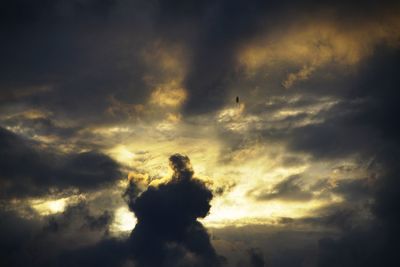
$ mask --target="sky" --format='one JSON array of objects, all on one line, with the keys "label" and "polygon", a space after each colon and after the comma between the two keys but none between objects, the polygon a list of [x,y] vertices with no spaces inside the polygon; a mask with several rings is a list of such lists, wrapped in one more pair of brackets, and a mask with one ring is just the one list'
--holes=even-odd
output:
[{"label": "sky", "polygon": [[4,0],[0,6],[0,266],[228,267],[367,267],[399,265],[400,211],[400,104],[400,5],[398,1],[226,0]]}]

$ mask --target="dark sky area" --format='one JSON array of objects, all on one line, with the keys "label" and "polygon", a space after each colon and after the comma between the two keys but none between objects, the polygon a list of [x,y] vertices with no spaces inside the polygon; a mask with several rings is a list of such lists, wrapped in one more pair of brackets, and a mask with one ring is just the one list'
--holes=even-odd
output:
[{"label": "dark sky area", "polygon": [[0,5],[0,252],[0,266],[21,266],[212,267],[362,267],[399,266],[400,236],[400,104],[400,3],[396,1],[341,1],[283,0],[279,1],[205,0],[4,0]]}]

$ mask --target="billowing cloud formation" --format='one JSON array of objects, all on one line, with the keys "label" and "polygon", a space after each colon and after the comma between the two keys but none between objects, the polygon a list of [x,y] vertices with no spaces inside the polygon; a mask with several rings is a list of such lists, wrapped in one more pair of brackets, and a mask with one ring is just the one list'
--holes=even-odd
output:
[{"label": "billowing cloud formation", "polygon": [[193,171],[188,157],[176,154],[170,157],[170,163],[174,173],[171,181],[156,187],[150,187],[136,198],[129,199],[129,207],[136,215],[138,222],[131,234],[130,239],[133,257],[139,267],[186,266],[220,266],[220,260],[210,242],[210,238],[206,230],[196,218],[203,218],[208,214],[212,197],[211,191],[207,189],[204,183],[193,177]]}]

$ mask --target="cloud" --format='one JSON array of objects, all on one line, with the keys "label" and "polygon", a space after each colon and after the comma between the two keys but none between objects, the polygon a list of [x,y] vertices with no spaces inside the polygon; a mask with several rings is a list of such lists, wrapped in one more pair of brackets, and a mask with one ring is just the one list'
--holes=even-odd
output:
[{"label": "cloud", "polygon": [[109,157],[99,152],[65,153],[59,152],[57,153],[41,147],[33,141],[25,139],[3,128],[0,128],[0,154],[3,159],[0,164],[0,180],[2,184],[2,188],[0,194],[1,198],[25,197],[45,195],[58,190],[60,192],[67,189],[76,188],[82,191],[92,190],[106,184],[110,184],[121,178],[122,174],[117,163]]},{"label": "cloud", "polygon": [[[114,238],[106,234],[111,220],[110,214],[106,211],[95,214],[89,207],[89,203],[83,202],[70,206],[62,213],[48,218],[41,231],[37,230],[33,234],[40,237],[30,243],[34,246],[42,246],[53,241],[58,245],[53,246],[46,259],[39,255],[33,255],[39,266],[52,266],[57,263],[61,266],[115,266],[128,265],[149,267],[154,266],[221,266],[222,258],[217,255],[211,243],[209,234],[202,224],[196,219],[205,217],[210,209],[211,191],[199,180],[193,177],[193,171],[188,157],[177,154],[170,156],[170,165],[175,172],[169,181],[156,187],[151,186],[144,190],[134,187],[133,181],[128,187],[125,196],[131,209],[136,215],[138,223],[128,238]],[[87,244],[83,243],[89,240],[92,233],[96,233],[97,241]],[[3,260],[12,262],[16,259],[11,255]],[[16,262],[28,262],[30,258],[24,257]],[[21,253],[26,245],[24,240],[18,253]],[[65,246],[70,242],[74,242],[72,246]],[[41,237],[44,241],[39,241]]]},{"label": "cloud", "polygon": [[[398,167],[399,151],[398,127],[396,126],[394,114],[397,114],[398,104],[394,99],[398,99],[398,91],[396,86],[399,82],[398,69],[398,51],[394,54],[385,52],[376,56],[371,63],[367,65],[362,87],[352,92],[357,95],[368,95],[373,97],[373,102],[365,106],[360,116],[352,117],[351,122],[379,132],[383,139],[378,147],[369,147],[369,151],[374,151],[374,161],[372,165],[378,172],[370,187],[371,195],[374,199],[374,204],[370,206],[370,210],[374,217],[373,223],[365,229],[361,227],[344,232],[340,239],[321,239],[319,245],[320,249],[319,266],[377,266],[384,265],[389,266],[397,263],[399,247],[398,242],[399,235],[398,224],[400,220],[398,205],[399,197],[399,179],[400,171]],[[341,187],[342,191],[355,191],[355,196],[365,193],[365,183],[350,183]],[[373,142],[366,142],[364,146],[373,146]]]},{"label": "cloud", "polygon": [[[141,27],[143,40],[148,38],[144,38],[146,25],[137,23],[132,19],[123,21],[119,15],[119,4],[115,1],[43,1],[33,4],[23,0],[5,2],[2,12],[2,25],[8,25],[7,29],[2,29],[6,36],[0,47],[0,53],[4,60],[1,69],[5,74],[1,76],[0,81],[2,89],[2,95],[13,95],[17,97],[5,98],[2,104],[9,105],[16,102],[45,109],[50,109],[57,118],[70,119],[76,123],[81,122],[103,123],[107,118],[105,112],[110,105],[109,97],[113,96],[119,100],[131,104],[139,104],[145,100],[148,95],[143,79],[145,66],[139,54],[132,55],[131,49],[138,49],[138,41],[134,38],[127,38],[126,33],[137,27]],[[136,11],[128,5],[133,15]],[[93,33],[92,38],[87,35],[88,31]],[[121,29],[118,34],[115,28]],[[121,35],[122,27],[125,33]],[[50,26],[57,24],[57,27]]]},{"label": "cloud", "polygon": [[303,189],[301,183],[301,175],[293,175],[286,178],[282,181],[273,186],[270,190],[256,191],[252,190],[248,193],[255,196],[257,200],[266,200],[266,201],[275,199],[287,201],[305,201],[311,199],[314,195],[308,191]]},{"label": "cloud", "polygon": [[[170,165],[174,172],[170,180],[155,187],[151,186],[144,190],[138,187],[131,181],[124,195],[128,201],[129,207],[136,215],[138,222],[128,238],[111,238],[106,235],[97,243],[58,251],[55,258],[63,266],[120,266],[124,264],[128,265],[149,267],[154,266],[221,266],[223,258],[217,255],[211,243],[210,237],[203,225],[196,219],[205,217],[210,209],[211,191],[207,189],[204,183],[193,177],[193,171],[188,157],[177,154],[170,156]],[[61,240],[66,236],[62,234],[72,227],[72,229],[95,231],[103,231],[110,221],[104,213],[96,216],[88,212],[87,206],[81,203],[71,207],[63,213],[50,219],[45,229],[46,232],[57,234]],[[258,254],[253,257],[255,264],[259,264]]]},{"label": "cloud", "polygon": [[68,228],[74,230],[87,229],[91,231],[103,231],[107,232],[108,228],[111,223],[113,218],[109,211],[105,211],[98,215],[92,215],[86,203],[80,201],[78,204],[70,206],[64,211],[59,215],[54,215],[49,218],[47,226],[45,227],[45,231],[52,233],[63,231]]},{"label": "cloud", "polygon": [[[398,47],[399,28],[398,9],[389,10],[389,3],[384,7],[365,6],[364,9],[354,10],[354,6],[341,3],[333,5],[324,1],[318,4],[304,3],[303,7],[309,4],[312,10],[306,14],[313,13],[312,19],[300,11],[293,14],[296,19],[277,20],[280,30],[275,27],[267,28],[264,34],[260,32],[243,45],[238,54],[239,61],[249,75],[254,75],[258,72],[272,73],[277,69],[286,72],[285,77],[282,78],[281,85],[287,89],[303,81],[309,80],[314,75],[318,75],[318,71],[328,67],[337,66],[345,73],[357,69],[364,59],[370,57],[374,52],[377,46],[384,45],[390,47]],[[340,12],[352,12],[352,19],[344,18]],[[297,85],[298,88],[305,87],[307,83]],[[370,12],[375,8],[375,14]]]},{"label": "cloud", "polygon": [[[5,211],[4,206],[1,211],[2,221],[0,224],[0,234],[1,238],[0,245],[0,263],[5,266],[19,266],[23,265],[36,266],[75,266],[67,263],[76,264],[78,256],[72,252],[80,251],[79,255],[82,257],[83,253],[91,247],[103,242],[107,244],[107,232],[111,222],[111,216],[106,209],[96,215],[90,207],[88,202],[81,202],[74,205],[67,207],[64,212],[56,215],[41,217],[32,212],[27,216],[21,216],[21,210],[9,211]],[[69,258],[63,258],[66,254],[72,256]],[[85,256],[89,259],[89,254]]]},{"label": "cloud", "polygon": [[334,193],[338,193],[344,196],[348,201],[355,202],[361,200],[366,200],[371,197],[371,194],[373,190],[371,187],[373,185],[373,181],[368,181],[368,179],[345,179],[347,180],[342,180],[338,182],[337,186],[335,187],[333,191]]},{"label": "cloud", "polygon": [[74,249],[65,250],[59,257],[58,262],[61,266],[66,266],[64,267],[73,266],[96,266],[100,267],[115,266],[131,266],[130,264],[129,255],[130,255],[129,246],[126,240],[114,239],[104,239],[95,245]]},{"label": "cloud", "polygon": [[[351,64],[372,53],[374,47],[382,42],[394,44],[396,39],[398,22],[395,11],[389,12],[393,4],[390,0],[380,5],[369,3],[360,9],[350,3],[323,1],[319,3],[312,1],[250,1],[205,1],[201,3],[172,1],[157,4],[139,0],[124,2],[110,0],[96,1],[43,1],[33,4],[23,0],[5,2],[1,18],[2,24],[7,26],[4,40],[0,46],[0,55],[3,60],[0,101],[8,106],[16,103],[51,110],[57,118],[67,119],[75,123],[103,124],[129,119],[135,120],[142,115],[144,105],[152,103],[159,108],[182,107],[185,114],[202,114],[218,110],[230,101],[231,91],[238,90],[245,94],[240,84],[248,79],[242,68],[257,69],[266,62],[283,63],[286,82],[280,79],[287,87],[312,76],[317,70],[333,61]],[[350,11],[354,16],[354,21],[341,15]],[[318,22],[306,19],[310,10]],[[289,34],[277,34],[275,27],[281,29]],[[288,60],[295,60],[294,66],[284,64]],[[298,27],[288,27],[301,21]],[[274,73],[274,68],[269,68],[268,73]],[[380,17],[385,17],[384,23],[380,23]],[[322,19],[327,12],[328,20]]]},{"label": "cloud", "polygon": [[[9,203],[21,203],[25,198],[64,194],[70,189],[87,193],[88,198],[104,193],[95,191],[121,178],[121,167],[111,158],[96,150],[102,148],[131,167],[140,166],[145,173],[165,173],[158,159],[180,147],[202,161],[196,172],[203,177],[216,170],[216,178],[229,177],[233,184],[216,188],[216,217],[220,222],[227,218],[237,218],[246,224],[248,217],[285,212],[309,217],[277,222],[288,227],[333,227],[338,232],[334,239],[328,236],[320,242],[320,266],[389,265],[396,257],[398,232],[398,158],[400,129],[398,125],[399,73],[399,4],[395,1],[366,2],[332,1],[179,1],[118,1],[108,0],[38,1],[5,1],[0,12],[0,29],[3,39],[0,45],[0,89],[0,209],[8,226],[1,229],[6,245],[2,255],[22,258],[18,265],[40,265],[23,258],[33,252],[18,248],[32,241],[39,220],[22,217],[36,213],[24,211],[17,215],[5,214]],[[208,213],[212,195],[194,176],[187,157],[177,156],[170,160],[175,173],[170,181],[147,189],[131,182],[125,196],[141,219],[130,239],[115,240],[108,237],[92,246],[72,247],[60,254],[60,265],[132,265],[134,260],[143,265],[149,258],[138,252],[138,246],[147,252],[153,247],[163,265],[204,264],[207,254],[213,263],[219,262],[204,226],[197,221]],[[65,213],[55,216],[53,245],[63,243],[69,229],[85,228],[107,230],[110,214],[71,208],[72,227]],[[303,249],[287,249],[293,240],[260,236],[277,248],[272,255],[265,253],[269,265],[281,266],[316,265],[305,260],[309,252],[303,239],[295,244]],[[299,179],[288,175],[302,172],[307,186],[311,179],[335,178],[336,187],[324,184],[314,193]],[[355,162],[362,170],[334,173],[329,167],[347,161]],[[326,212],[312,209],[319,192],[328,194]],[[246,197],[248,190],[260,184],[260,180],[271,181],[272,186],[259,188]],[[98,201],[97,206],[110,205],[117,198],[113,195],[106,200]],[[332,194],[341,199],[340,206],[328,202]],[[241,101],[239,109],[231,105],[238,94]],[[180,193],[185,187],[194,188],[190,196]],[[132,152],[141,149],[149,152],[145,157]],[[284,203],[274,210],[269,200]],[[4,259],[6,266],[17,264]],[[187,146],[188,141],[194,139],[197,143]],[[112,144],[118,144],[114,154]],[[134,208],[134,202],[144,206]],[[154,237],[154,245],[147,241]],[[47,246],[37,246],[38,251]]]},{"label": "cloud", "polygon": [[138,221],[130,237],[133,258],[139,266],[149,267],[154,266],[175,266],[186,265],[182,261],[187,261],[192,266],[220,266],[219,258],[211,244],[209,236],[203,225],[196,218],[204,218],[209,212],[212,193],[201,181],[193,177],[193,171],[188,157],[176,154],[170,157],[170,163],[174,173],[170,181],[157,187],[151,186],[137,197],[129,199],[129,207],[135,214]]},{"label": "cloud", "polygon": [[250,262],[252,267],[264,267],[265,265],[265,264],[262,253],[259,251],[255,249],[251,249],[249,250],[250,258]]},{"label": "cloud", "polygon": [[24,219],[14,212],[10,211],[5,211],[2,209],[0,213],[2,219],[0,223],[0,264],[3,266],[18,266],[18,259],[19,257],[21,262],[22,253],[25,244],[30,241],[33,234],[39,232],[41,228],[40,227],[41,225],[37,221]]}]

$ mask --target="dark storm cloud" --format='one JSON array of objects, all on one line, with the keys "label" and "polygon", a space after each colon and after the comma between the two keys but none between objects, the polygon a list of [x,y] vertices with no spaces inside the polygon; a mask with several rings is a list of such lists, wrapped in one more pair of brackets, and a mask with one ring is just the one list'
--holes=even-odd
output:
[{"label": "dark storm cloud", "polygon": [[[364,60],[356,74],[346,77],[348,84],[346,92],[338,92],[341,101],[330,109],[322,111],[319,115],[323,122],[281,131],[281,137],[289,139],[289,147],[293,150],[307,152],[318,158],[339,158],[353,154],[361,155],[365,158],[371,157],[384,151],[392,144],[397,145],[396,137],[399,131],[396,115],[399,111],[397,101],[399,94],[395,88],[399,81],[397,76],[398,58],[398,51],[382,47],[377,49],[374,56]],[[333,90],[332,94],[338,93]]]},{"label": "dark storm cloud", "polygon": [[2,159],[0,163],[1,198],[24,197],[47,194],[53,189],[63,190],[73,187],[84,191],[93,189],[105,184],[113,182],[122,177],[119,166],[114,160],[103,154],[96,152],[70,153],[56,153],[40,147],[32,141],[24,139],[17,135],[5,129],[0,128],[0,156]]},{"label": "dark storm cloud", "polygon": [[[373,185],[371,194],[374,198],[374,204],[371,210],[376,220],[372,226],[367,229],[355,229],[343,233],[343,237],[339,239],[321,239],[320,244],[319,266],[394,266],[398,262],[399,240],[400,234],[398,229],[399,217],[399,180],[400,170],[398,166],[400,146],[398,131],[399,131],[396,114],[399,114],[399,107],[398,103],[399,93],[397,89],[399,82],[399,54],[383,50],[382,54],[378,53],[365,67],[362,79],[356,88],[351,92],[351,96],[369,96],[372,100],[362,111],[358,116],[351,117],[348,122],[366,129],[365,134],[368,135],[369,131],[378,132],[380,139],[379,146],[369,148],[374,154],[374,164],[379,167],[380,173]],[[361,184],[356,190],[353,183],[342,188],[347,190],[354,191],[356,195],[365,186]],[[370,146],[374,142],[366,142],[365,146]],[[349,136],[348,138],[357,138],[357,136]]]},{"label": "dark storm cloud", "polygon": [[[114,12],[118,11],[116,1],[39,1],[35,2],[27,1],[7,1],[2,7],[2,25],[3,39],[0,49],[2,59],[0,83],[2,90],[1,97],[3,104],[17,103],[52,110],[56,116],[71,118],[77,121],[94,122],[99,122],[110,105],[110,98],[123,99],[128,99],[130,103],[140,103],[147,94],[143,81],[143,66],[138,59],[139,53],[138,43],[142,41],[132,36],[137,30],[138,12],[142,12],[131,5],[132,17],[119,18]],[[146,32],[146,25],[140,25],[141,38],[145,38]]]},{"label": "dark storm cloud", "polygon": [[355,128],[351,125],[340,125],[333,120],[322,124],[311,125],[294,130],[291,134],[290,148],[299,151],[311,152],[316,157],[334,158],[354,153],[359,153],[368,141],[375,141],[370,139],[365,135],[363,129]]},{"label": "dark storm cloud", "polygon": [[371,210],[376,217],[374,222],[369,227],[358,227],[345,230],[340,238],[324,238],[319,241],[319,259],[318,266],[322,267],[333,266],[385,266],[395,266],[398,262],[398,253],[400,246],[398,241],[400,236],[398,225],[400,220],[398,203],[399,199],[399,183],[398,179],[399,175],[399,167],[387,166],[390,170],[386,175],[380,178],[381,180],[376,184],[379,188],[374,195],[375,197],[375,204]]},{"label": "dark storm cloud", "polygon": [[203,218],[208,214],[212,197],[211,191],[205,187],[204,183],[192,177],[193,173],[188,157],[177,154],[170,156],[170,163],[174,173],[171,181],[158,187],[150,187],[136,198],[129,199],[129,207],[136,215],[138,222],[131,234],[130,240],[133,258],[139,266],[149,267],[154,266],[220,266],[220,260],[210,242],[210,238],[206,230],[196,218]]}]

